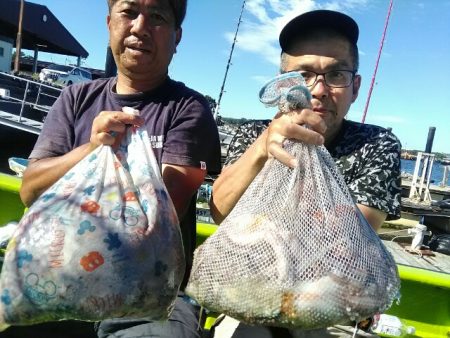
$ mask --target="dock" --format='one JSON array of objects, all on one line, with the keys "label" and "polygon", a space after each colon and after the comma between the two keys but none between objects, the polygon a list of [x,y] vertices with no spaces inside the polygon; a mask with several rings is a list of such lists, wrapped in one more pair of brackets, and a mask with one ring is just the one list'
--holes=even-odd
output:
[{"label": "dock", "polygon": [[397,264],[398,264],[439,272],[443,272],[449,274],[450,279],[450,256],[437,252],[432,252],[428,250],[423,250],[423,252],[412,253],[407,250],[409,243],[392,241],[393,240],[383,240],[384,244],[388,250],[393,256]]}]

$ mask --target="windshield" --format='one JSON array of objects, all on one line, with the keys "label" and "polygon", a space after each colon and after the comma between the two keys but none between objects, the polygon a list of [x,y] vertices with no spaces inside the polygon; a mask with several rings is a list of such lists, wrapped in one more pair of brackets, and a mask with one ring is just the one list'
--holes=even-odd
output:
[{"label": "windshield", "polygon": [[63,65],[53,64],[49,66],[48,65],[47,69],[55,70],[63,72],[70,72],[73,68],[74,67]]}]

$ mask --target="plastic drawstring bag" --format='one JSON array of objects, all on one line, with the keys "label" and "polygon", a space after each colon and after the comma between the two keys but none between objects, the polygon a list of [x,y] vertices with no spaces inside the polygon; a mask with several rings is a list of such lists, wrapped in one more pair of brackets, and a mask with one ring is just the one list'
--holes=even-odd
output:
[{"label": "plastic drawstring bag", "polygon": [[[283,147],[297,159],[297,167],[292,169],[273,159],[268,161],[215,233],[211,236],[195,251],[194,262],[186,292],[209,310],[225,314],[246,323],[307,329],[318,328],[363,319],[387,309],[399,295],[399,279],[396,264],[376,233],[361,214],[353,201],[348,189],[331,156],[323,146],[314,146],[288,140]],[[308,105],[310,96],[299,75],[288,74],[271,81],[260,93],[263,102],[267,104],[281,103],[279,108],[286,111]],[[290,102],[289,94],[304,102]],[[278,99],[270,100],[278,95]]]},{"label": "plastic drawstring bag", "polygon": [[66,319],[93,321],[117,317],[144,317],[156,320],[163,320],[169,316],[185,271],[185,262],[180,229],[175,209],[162,180],[157,162],[153,153],[146,130],[140,128],[136,130],[130,127],[118,150],[114,152],[110,146],[101,146],[76,165],[37,200],[23,217],[7,248],[0,281],[0,326],[3,330],[9,325],[22,325]]}]

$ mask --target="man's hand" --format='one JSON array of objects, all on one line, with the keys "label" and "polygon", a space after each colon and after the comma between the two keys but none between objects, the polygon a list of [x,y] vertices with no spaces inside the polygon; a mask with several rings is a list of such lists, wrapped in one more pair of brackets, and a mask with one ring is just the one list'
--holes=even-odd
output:
[{"label": "man's hand", "polygon": [[295,167],[297,162],[296,159],[283,149],[283,144],[286,139],[291,139],[310,144],[321,145],[324,143],[324,139],[323,135],[326,130],[326,125],[324,120],[310,109],[303,109],[300,111],[295,111],[288,114],[281,113],[279,112],[274,118],[269,126],[265,145],[268,157],[274,157],[284,164],[290,167]]},{"label": "man's hand", "polygon": [[127,125],[142,126],[144,122],[142,117],[120,111],[102,111],[93,121],[90,140],[90,149],[92,150],[103,144],[104,145],[110,145],[114,147],[119,145],[124,135]]},{"label": "man's hand", "polygon": [[118,146],[124,135],[127,125],[141,126],[144,122],[141,117],[120,111],[103,111],[93,120],[90,142],[74,149],[68,153],[57,157],[31,160],[25,171],[20,192],[21,199],[26,206],[30,206],[40,195],[66,173],[82,159],[101,144]]},{"label": "man's hand", "polygon": [[[287,139],[292,139],[311,144],[320,145],[324,143],[324,138],[321,134],[325,133],[326,127],[324,120],[310,109],[305,109],[288,114],[278,113],[274,118],[269,126],[235,163],[223,169],[221,174],[214,183],[212,199],[210,201],[211,214],[215,222],[220,224],[227,215],[229,214],[250,184],[261,170],[269,157],[273,157],[290,167],[296,167],[296,162],[295,158],[283,149],[283,142]],[[307,129],[302,125],[308,125]]]}]

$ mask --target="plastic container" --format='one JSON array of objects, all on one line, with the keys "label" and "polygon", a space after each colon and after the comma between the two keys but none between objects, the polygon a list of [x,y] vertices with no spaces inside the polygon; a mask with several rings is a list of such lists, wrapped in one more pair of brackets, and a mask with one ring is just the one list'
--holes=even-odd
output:
[{"label": "plastic container", "polygon": [[391,315],[383,314],[379,314],[374,317],[374,323],[371,328],[371,331],[383,337],[409,337],[414,336],[416,330],[413,326],[405,325],[398,317]]}]

